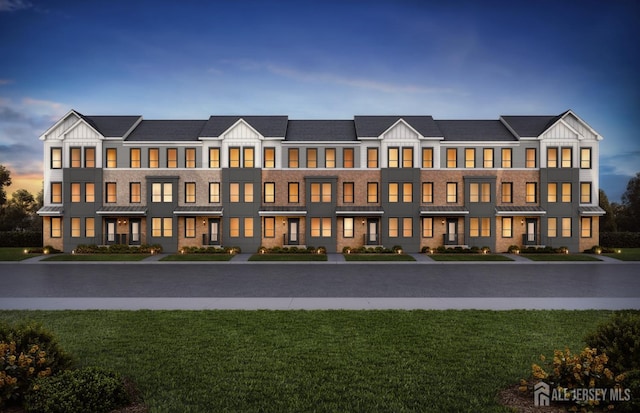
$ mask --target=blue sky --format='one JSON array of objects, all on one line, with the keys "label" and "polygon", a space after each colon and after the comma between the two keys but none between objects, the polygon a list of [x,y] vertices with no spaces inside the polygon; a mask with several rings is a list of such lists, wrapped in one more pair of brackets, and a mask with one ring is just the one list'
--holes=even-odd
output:
[{"label": "blue sky", "polygon": [[0,0],[0,163],[11,168],[15,183],[8,192],[24,186],[36,193],[42,172],[42,148],[39,135],[72,108],[89,115],[118,114],[142,115],[145,119],[204,119],[213,114],[282,114],[294,119],[348,119],[361,114],[427,114],[439,119],[496,119],[501,115],[530,114],[558,114],[570,108],[605,138],[601,145],[601,186],[613,202],[619,200],[629,178],[640,170],[640,81],[640,47],[640,4],[636,1],[399,1],[119,1]]}]

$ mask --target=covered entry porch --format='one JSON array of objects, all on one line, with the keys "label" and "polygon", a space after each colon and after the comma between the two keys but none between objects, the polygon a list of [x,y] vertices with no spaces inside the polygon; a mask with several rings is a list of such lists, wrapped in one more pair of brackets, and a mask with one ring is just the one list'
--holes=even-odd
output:
[{"label": "covered entry porch", "polygon": [[102,217],[102,245],[114,245],[118,244],[125,245],[137,245],[146,244],[146,224],[147,208],[143,206],[111,206],[104,207],[97,211],[97,215]]}]

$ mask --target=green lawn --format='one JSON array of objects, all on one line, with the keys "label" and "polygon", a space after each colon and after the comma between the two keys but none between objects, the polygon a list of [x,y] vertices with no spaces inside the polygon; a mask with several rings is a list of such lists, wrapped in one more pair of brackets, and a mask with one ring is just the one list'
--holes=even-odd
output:
[{"label": "green lawn", "polygon": [[376,254],[372,253],[368,254],[367,253],[363,254],[343,254],[346,261],[415,261],[415,258],[409,255],[403,254]]},{"label": "green lawn", "polygon": [[215,254],[197,253],[199,254],[176,254],[170,255],[161,259],[160,261],[229,261],[236,255],[219,253]]},{"label": "green lawn", "polygon": [[151,412],[299,412],[306,411],[329,412],[508,412],[496,402],[496,393],[530,375],[531,363],[539,362],[539,354],[551,355],[555,348],[577,350],[583,347],[582,337],[612,313],[607,311],[215,311],[0,311],[0,320],[13,321],[29,319],[39,321],[58,336],[63,348],[75,356],[80,364],[114,369],[137,383]]},{"label": "green lawn", "polygon": [[249,261],[277,261],[275,262],[284,261],[327,261],[327,254],[311,254],[307,253],[295,254],[279,253],[277,254],[253,254],[249,259]]},{"label": "green lawn", "polygon": [[528,254],[522,253],[521,256],[530,260],[535,261],[602,261],[593,255],[583,254],[532,254]]},{"label": "green lawn", "polygon": [[468,254],[453,253],[449,254],[437,254],[429,255],[429,257],[436,261],[514,261],[510,258],[502,255],[488,254]]},{"label": "green lawn", "polygon": [[56,254],[42,260],[43,261],[139,261],[151,256],[147,254]]},{"label": "green lawn", "polygon": [[621,253],[607,254],[602,254],[604,255],[613,258],[626,261],[640,261],[640,248],[622,248]]},{"label": "green lawn", "polygon": [[24,250],[29,248],[13,247],[4,247],[0,249],[0,261],[20,261],[24,259],[41,255],[42,254],[24,254]]}]

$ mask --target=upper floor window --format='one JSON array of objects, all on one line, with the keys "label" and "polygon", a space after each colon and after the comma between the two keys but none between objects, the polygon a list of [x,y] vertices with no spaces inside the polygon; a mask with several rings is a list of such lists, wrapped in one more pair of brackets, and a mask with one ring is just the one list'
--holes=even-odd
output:
[{"label": "upper floor window", "polygon": [[220,148],[215,147],[217,148],[209,148],[209,168],[220,168]]},{"label": "upper floor window", "polygon": [[109,168],[116,168],[117,164],[117,152],[116,148],[107,148],[106,151],[106,167]]},{"label": "upper floor window", "polygon": [[376,182],[368,182],[367,187],[367,202],[370,203],[378,203],[378,183]]},{"label": "upper floor window", "polygon": [[592,186],[590,182],[581,182],[580,185],[580,202],[586,204],[590,204],[591,202],[591,190]]},{"label": "upper floor window", "polygon": [[552,203],[558,202],[557,201],[557,183],[553,182],[554,183],[548,183],[547,186],[547,202]]},{"label": "upper floor window", "polygon": [[271,147],[266,147],[264,148],[263,163],[263,167],[266,168],[275,168],[275,148]]},{"label": "upper floor window", "polygon": [[354,201],[354,182],[344,182],[343,185],[343,203],[353,203]]},{"label": "upper floor window", "polygon": [[195,203],[196,201],[196,183],[194,182],[186,182],[185,185],[185,203]]},{"label": "upper floor window", "polygon": [[196,166],[196,149],[194,148],[186,148],[185,151],[185,167],[188,168],[195,168]]},{"label": "upper floor window", "polygon": [[241,164],[240,165],[241,159],[241,155],[240,148],[238,147],[230,147],[229,150],[229,167],[232,168],[239,168]]},{"label": "upper floor window", "polygon": [[235,203],[240,202],[240,184],[238,183],[230,183],[229,186],[229,196],[230,202]]},{"label": "upper floor window", "polygon": [[408,183],[403,183],[403,202],[405,203],[409,203],[413,202],[413,184],[410,182],[406,182]]},{"label": "upper floor window", "polygon": [[527,182],[526,185],[525,198],[525,202],[528,203],[537,203],[537,183],[535,182]]},{"label": "upper floor window", "polygon": [[84,167],[87,168],[95,168],[96,151],[96,147],[85,147],[84,154]]},{"label": "upper floor window", "polygon": [[367,168],[377,168],[379,167],[378,158],[378,148],[367,148]]},{"label": "upper floor window", "polygon": [[536,168],[536,162],[537,164],[536,155],[536,148],[526,148],[526,152],[525,167],[528,168]]},{"label": "upper floor window", "polygon": [[455,182],[448,182],[446,185],[446,195],[447,203],[457,203],[457,183]]},{"label": "upper floor window", "polygon": [[570,183],[562,183],[562,202],[565,203],[570,203],[572,198],[571,194],[572,188],[572,184]]},{"label": "upper floor window", "polygon": [[502,203],[512,203],[513,201],[513,183],[511,182],[502,182],[501,187],[501,199]]},{"label": "upper floor window", "polygon": [[317,168],[317,148],[307,148],[306,151],[306,167],[309,168]]},{"label": "upper floor window", "polygon": [[157,148],[149,148],[148,151],[148,158],[149,168],[159,168],[159,149]]},{"label": "upper floor window", "polygon": [[311,183],[310,188],[311,186],[311,202],[331,202],[332,198],[332,192],[331,183]]},{"label": "upper floor window", "polygon": [[289,182],[288,185],[288,202],[291,203],[299,203],[299,183],[297,182]]},{"label": "upper floor window", "polygon": [[210,182],[209,185],[209,202],[212,203],[219,203],[220,201],[220,183],[218,182]]},{"label": "upper floor window", "polygon": [[141,149],[139,148],[131,148],[130,151],[130,167],[133,168],[140,168],[141,166]]},{"label": "upper floor window", "polygon": [[354,168],[355,164],[354,163],[354,149],[352,148],[343,148],[343,167],[346,168]]},{"label": "upper floor window", "polygon": [[483,202],[483,203],[490,202],[491,194],[491,188],[490,183],[470,183],[469,192],[470,202],[474,203]]},{"label": "upper floor window", "polygon": [[568,147],[563,147],[561,150],[561,167],[564,168],[571,168],[572,166],[572,148]]},{"label": "upper floor window", "polygon": [[273,182],[265,182],[264,185],[264,203],[275,203],[275,183]]},{"label": "upper floor window", "polygon": [[411,147],[403,147],[402,150],[402,167],[405,168],[413,168],[413,148]]},{"label": "upper floor window", "polygon": [[85,182],[85,202],[95,202],[95,184],[91,182],[87,182],[86,184]]},{"label": "upper floor window", "polygon": [[168,203],[173,201],[172,191],[173,187],[172,183],[164,182],[166,183],[152,183],[152,202],[163,202]]},{"label": "upper floor window", "polygon": [[580,168],[583,169],[591,169],[591,148],[581,148],[580,151]]},{"label": "upper floor window", "polygon": [[73,147],[71,148],[70,149],[70,167],[73,168],[79,168],[82,166],[81,159],[81,148],[77,147]]},{"label": "upper floor window", "polygon": [[512,149],[510,148],[502,148],[501,152],[502,158],[502,168],[512,168]]},{"label": "upper floor window", "polygon": [[397,183],[389,183],[388,186],[388,202],[391,203],[395,203],[399,201],[399,184]]},{"label": "upper floor window", "polygon": [[288,151],[288,167],[291,168],[298,168],[299,166],[299,149],[297,148],[289,148]]},{"label": "upper floor window", "polygon": [[131,182],[130,185],[130,203],[140,203],[141,201],[141,183],[139,182]]},{"label": "upper floor window", "polygon": [[55,148],[51,148],[51,169],[61,169],[62,167],[62,148],[56,147]]},{"label": "upper floor window", "polygon": [[325,151],[325,168],[335,168],[336,166],[336,149],[334,148],[326,148]]},{"label": "upper floor window", "polygon": [[87,217],[86,219],[85,217],[85,237],[90,238],[94,237],[95,235],[95,219],[91,217]]},{"label": "upper floor window", "polygon": [[422,202],[425,203],[433,203],[433,182],[423,182],[422,185]]},{"label": "upper floor window", "polygon": [[422,168],[433,168],[433,148],[422,148]]},{"label": "upper floor window", "polygon": [[81,202],[81,184],[79,183],[71,183],[71,202],[74,203]]},{"label": "upper floor window", "polygon": [[177,148],[167,148],[166,152],[167,158],[167,162],[166,167],[169,168],[177,168],[178,166],[178,161]]},{"label": "upper floor window", "polygon": [[465,151],[465,168],[475,168],[475,152],[476,152],[474,148],[466,148]]},{"label": "upper floor window", "polygon": [[108,203],[116,203],[117,201],[117,187],[115,182],[107,182],[105,185],[105,193],[106,191],[105,202]]},{"label": "upper floor window", "polygon": [[446,164],[447,168],[457,168],[457,149],[455,148],[447,148],[446,153]]},{"label": "upper floor window", "polygon": [[484,148],[483,151],[483,167],[486,168],[493,168],[494,166],[494,152],[493,148]]},{"label": "upper floor window", "polygon": [[558,166],[558,148],[556,147],[548,147],[547,150],[547,168],[557,168]]},{"label": "upper floor window", "polygon": [[244,168],[253,168],[255,164],[255,148],[253,147],[244,147],[243,150],[243,164]]},{"label": "upper floor window", "polygon": [[244,185],[244,202],[247,203],[253,202],[254,198],[254,186],[253,182],[246,182]]},{"label": "upper floor window", "polygon": [[397,147],[392,147],[388,148],[388,168],[399,168],[399,148]]}]

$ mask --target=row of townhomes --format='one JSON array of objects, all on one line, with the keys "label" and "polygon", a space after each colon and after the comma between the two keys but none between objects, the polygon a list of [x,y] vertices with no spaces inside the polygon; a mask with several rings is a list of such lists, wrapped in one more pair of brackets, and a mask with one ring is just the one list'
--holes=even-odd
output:
[{"label": "row of townhomes", "polygon": [[291,120],[286,116],[213,116],[204,120],[145,120],[140,116],[85,116],[73,109],[40,137],[44,144],[44,207],[37,212],[44,217],[44,243],[70,253],[78,244],[160,244],[167,253],[189,246],[236,246],[253,253],[261,246],[324,246],[330,253],[347,247],[400,245],[407,252],[418,252],[424,247],[488,247],[497,252],[506,251],[510,245],[566,247],[576,252],[599,244],[599,218],[604,212],[598,205],[598,155],[601,136],[570,110],[554,116],[502,116],[496,120],[435,120],[430,116],[356,116],[351,120]]}]

